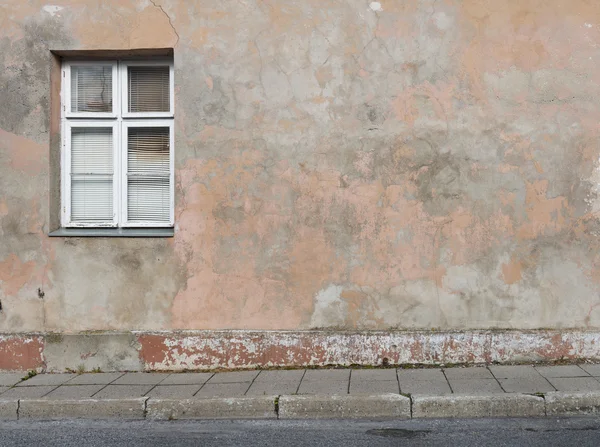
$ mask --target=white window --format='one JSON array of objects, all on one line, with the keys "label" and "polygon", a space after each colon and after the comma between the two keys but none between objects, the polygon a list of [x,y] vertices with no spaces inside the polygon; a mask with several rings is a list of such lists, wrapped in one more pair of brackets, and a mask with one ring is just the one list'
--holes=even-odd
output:
[{"label": "white window", "polygon": [[156,60],[148,61],[67,61],[62,68],[62,176],[61,180],[62,200],[62,227],[171,227],[174,222],[173,139],[174,99],[173,66],[171,61]]}]

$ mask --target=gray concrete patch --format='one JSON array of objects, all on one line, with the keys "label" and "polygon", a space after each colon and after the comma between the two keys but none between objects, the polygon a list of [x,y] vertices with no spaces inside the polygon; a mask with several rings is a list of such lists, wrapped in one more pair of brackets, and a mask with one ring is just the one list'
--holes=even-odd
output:
[{"label": "gray concrete patch", "polygon": [[436,381],[441,381],[445,382],[446,379],[441,369],[435,369],[397,369],[397,376],[399,380],[401,385],[403,381],[423,381],[427,382]]},{"label": "gray concrete patch", "polygon": [[351,377],[351,381],[359,380],[372,381],[397,381],[397,374],[395,369],[358,369],[356,370],[352,370]]},{"label": "gray concrete patch", "polygon": [[508,393],[543,393],[555,391],[555,388],[543,377],[536,373],[537,377],[532,379],[528,378],[520,378],[498,379],[503,389]]},{"label": "gray concrete patch", "polygon": [[147,395],[153,398],[162,398],[181,399],[194,397],[195,392],[196,394],[202,385],[158,385],[150,391]]},{"label": "gray concrete patch", "polygon": [[563,392],[550,392],[545,395],[546,412],[548,416],[571,415],[594,414],[600,413],[600,392],[596,391],[569,393]]},{"label": "gray concrete patch", "polygon": [[163,385],[201,385],[207,382],[213,375],[213,373],[178,373],[176,374],[171,374],[159,384]]},{"label": "gray concrete patch", "polygon": [[342,381],[348,381],[350,378],[350,369],[322,369],[318,370],[307,370],[301,382],[326,381],[335,382]]},{"label": "gray concrete patch", "polygon": [[104,371],[142,371],[142,365],[137,347],[137,339],[134,333],[106,333],[104,334],[64,334],[46,337],[46,341],[44,349],[44,357],[48,371],[64,371],[68,369],[75,370],[82,366],[87,372],[99,367]]},{"label": "gray concrete patch", "polygon": [[39,374],[35,376],[21,382],[20,382],[15,386],[19,387],[40,386],[60,385],[65,383],[77,376],[74,374]]},{"label": "gray concrete patch", "polygon": [[280,396],[279,401],[279,419],[321,419],[352,418],[356,419],[365,418],[383,418],[406,419],[411,418],[410,399],[404,396],[396,394],[382,394],[378,395],[337,395],[325,396],[321,395],[313,396]]},{"label": "gray concrete patch", "polygon": [[84,373],[76,377],[69,381],[69,385],[95,385],[108,384],[114,381],[120,377],[124,375],[124,373]]},{"label": "gray concrete patch", "polygon": [[14,385],[18,383],[22,380],[25,375],[24,373],[0,373],[0,386],[5,386],[9,387]]},{"label": "gray concrete patch", "polygon": [[375,394],[394,393],[399,394],[400,392],[399,386],[397,380],[391,381],[380,381],[358,380],[353,379],[350,384],[350,394]]},{"label": "gray concrete patch", "polygon": [[436,380],[434,381],[400,381],[400,389],[402,393],[414,394],[431,395],[440,395],[451,394],[452,392],[447,382],[445,381]]},{"label": "gray concrete patch", "polygon": [[261,397],[249,397],[209,399],[187,399],[183,400],[163,399],[150,399],[147,404],[147,418],[161,420],[184,419],[230,419],[241,418],[264,419],[276,419],[275,402],[278,396],[263,396]]},{"label": "gray concrete patch", "polygon": [[286,394],[296,394],[299,384],[299,379],[298,381],[290,382],[276,381],[272,383],[262,382],[255,381],[250,387],[246,393],[247,396],[277,395]]},{"label": "gray concrete patch", "polygon": [[155,385],[160,383],[167,378],[171,374],[163,373],[139,373],[127,373],[122,376],[112,383],[112,385]]},{"label": "gray concrete patch", "polygon": [[144,396],[152,389],[154,385],[108,385],[92,397],[95,399],[119,399],[136,398]]},{"label": "gray concrete patch", "polygon": [[314,380],[309,381],[303,380],[298,390],[298,394],[348,394],[348,388],[349,384],[348,380],[342,381],[338,381],[324,380],[320,381]]},{"label": "gray concrete patch", "polygon": [[15,398],[19,399],[24,398],[40,398],[44,396],[53,390],[57,388],[57,386],[38,386],[34,387],[15,387],[8,390],[2,394],[2,398],[5,399],[9,398],[10,399]]},{"label": "gray concrete patch", "polygon": [[468,367],[464,368],[460,367],[444,369],[444,372],[448,380],[453,379],[463,380],[464,379],[493,379],[494,377],[489,370],[485,367]]},{"label": "gray concrete patch", "polygon": [[596,391],[600,390],[600,383],[595,378],[591,377],[570,377],[566,378],[548,378],[548,381],[555,387],[557,391],[569,392],[573,392]]},{"label": "gray concrete patch", "polygon": [[84,399],[72,400],[64,399],[60,400],[32,399],[22,399],[19,404],[19,419],[25,418],[48,419],[84,418],[89,419],[143,419],[145,416],[145,402],[147,398],[140,398],[136,399],[112,399],[108,400],[92,399]]},{"label": "gray concrete patch", "polygon": [[96,393],[102,389],[106,385],[76,385],[68,386],[64,385],[57,388],[48,394],[44,396],[44,398],[51,399],[83,399],[90,398]]},{"label": "gray concrete patch", "polygon": [[449,379],[450,386],[453,392],[457,394],[479,394],[500,393],[504,393],[504,391],[495,379],[477,379],[473,378],[471,379]]},{"label": "gray concrete patch", "polygon": [[259,371],[238,371],[238,372],[216,373],[207,383],[214,384],[233,383],[237,383],[252,382],[256,377],[259,373]]},{"label": "gray concrete patch", "polygon": [[559,365],[557,366],[539,366],[534,368],[542,375],[547,378],[554,378],[577,377],[586,377],[590,375],[579,367],[575,365]]},{"label": "gray concrete patch", "polygon": [[17,413],[19,404],[18,399],[4,399],[3,397],[0,401],[0,420],[17,419]]},{"label": "gray concrete patch", "polygon": [[250,382],[243,382],[241,383],[214,383],[216,384],[209,383],[205,384],[195,396],[196,397],[204,398],[219,397],[223,397],[244,396],[250,385]]},{"label": "gray concrete patch", "polygon": [[600,376],[600,364],[579,364],[581,365],[577,365],[589,374],[593,376]]},{"label": "gray concrete patch", "polygon": [[495,365],[487,367],[497,379],[519,379],[523,378],[530,379],[535,379],[540,378],[540,375],[533,366],[525,365],[516,365],[512,366],[508,365]]},{"label": "gray concrete patch", "polygon": [[304,370],[275,370],[271,371],[261,371],[254,381],[254,383],[261,382],[265,382],[269,383],[276,382],[288,382],[286,383],[297,381],[298,385],[299,384],[304,374]]},{"label": "gray concrete patch", "polygon": [[412,396],[412,418],[467,418],[490,417],[514,417],[545,416],[544,398],[522,394],[491,394],[489,395],[463,395],[441,396]]}]

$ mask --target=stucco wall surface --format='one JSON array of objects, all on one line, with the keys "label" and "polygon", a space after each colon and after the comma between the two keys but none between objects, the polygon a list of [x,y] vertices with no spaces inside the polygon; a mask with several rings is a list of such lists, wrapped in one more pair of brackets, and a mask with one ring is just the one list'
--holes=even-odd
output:
[{"label": "stucco wall surface", "polygon": [[[413,1],[261,0],[146,1],[82,0],[46,2],[3,0],[0,11],[0,331],[172,330],[179,329],[351,329],[600,328],[600,236],[598,191],[600,147],[600,2],[577,0],[417,0]],[[49,168],[57,157],[58,124],[51,119],[50,88],[51,50],[129,49],[174,47],[176,106],[176,237],[159,239],[92,238],[48,238],[55,201],[49,191],[57,176]]]}]

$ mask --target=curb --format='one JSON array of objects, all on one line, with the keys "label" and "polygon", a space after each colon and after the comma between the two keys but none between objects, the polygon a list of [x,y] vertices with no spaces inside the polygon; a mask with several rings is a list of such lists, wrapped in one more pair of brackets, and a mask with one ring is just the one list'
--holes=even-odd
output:
[{"label": "curb", "polygon": [[519,394],[489,394],[487,395],[456,395],[434,396],[412,396],[412,412],[413,418],[470,418],[493,417],[517,417],[546,416],[544,398],[531,395]]},{"label": "curb", "polygon": [[411,403],[410,398],[397,394],[390,394],[376,395],[320,395],[310,396],[286,395],[279,398],[278,414],[280,419],[322,419],[345,418],[354,419],[377,418],[411,419]]},{"label": "curb", "polygon": [[130,399],[0,399],[0,420],[31,419],[138,419],[161,420],[190,419],[389,419],[524,417],[563,416],[600,414],[600,391],[572,393],[551,392],[543,396],[524,394],[443,395],[437,396],[414,395],[409,398],[398,394],[330,395],[294,395],[196,399],[156,399],[147,397]]},{"label": "curb", "polygon": [[144,419],[146,402],[149,398],[145,397],[143,398],[125,399],[83,399],[79,400],[65,399],[58,399],[54,400],[46,399],[21,399],[19,402],[18,413],[18,419],[32,418],[35,419],[74,419],[78,418],[91,419]]},{"label": "curb", "polygon": [[0,420],[15,420],[18,418],[18,414],[19,400],[17,399],[10,400],[0,400]]},{"label": "curb", "polygon": [[147,418],[155,420],[196,419],[238,419],[242,418],[263,419],[277,419],[276,405],[278,395],[256,397],[193,399],[152,399],[147,402]]},{"label": "curb", "polygon": [[578,392],[574,393],[556,392],[550,392],[545,395],[546,411],[548,416],[567,415],[578,415],[595,414],[600,413],[600,391],[592,391],[590,392]]}]

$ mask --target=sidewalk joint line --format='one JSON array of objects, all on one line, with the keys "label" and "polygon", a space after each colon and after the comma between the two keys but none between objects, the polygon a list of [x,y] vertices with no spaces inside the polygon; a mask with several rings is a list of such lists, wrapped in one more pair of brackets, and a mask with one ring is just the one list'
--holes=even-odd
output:
[{"label": "sidewalk joint line", "polygon": [[302,383],[304,378],[307,371],[307,369],[304,369],[303,373],[296,389],[296,390],[294,394],[297,395],[299,393],[299,389]]},{"label": "sidewalk joint line", "polygon": [[498,378],[494,375],[493,371],[489,369],[489,365],[486,365],[486,369],[489,371],[492,376],[497,382],[499,386],[502,390],[504,393],[508,394],[507,392],[502,385]]},{"label": "sidewalk joint line", "polygon": [[205,385],[215,376],[215,373],[212,373],[210,377],[200,385],[200,387],[196,392],[192,394],[192,397],[194,397],[198,394],[200,390],[202,390]]},{"label": "sidewalk joint line", "polygon": [[350,392],[351,380],[353,370],[351,368],[350,370],[348,380],[347,393],[349,396]]},{"label": "sidewalk joint line", "polygon": [[445,373],[445,370],[443,369],[441,369],[442,374],[443,374],[448,385],[451,391],[451,394],[455,394],[448,378]]},{"label": "sidewalk joint line", "polygon": [[259,373],[255,375],[255,376],[246,390],[243,395],[244,396],[246,396],[247,393],[250,389],[254,383],[254,382],[260,374],[261,374],[262,370],[259,370]]},{"label": "sidewalk joint line", "polygon": [[[150,397],[147,395],[165,380],[173,374],[170,374],[172,373],[168,374],[161,380],[152,386],[142,397]],[[153,373],[148,373],[151,374]]]},{"label": "sidewalk joint line", "polygon": [[125,372],[123,372],[117,377],[113,380],[104,385],[104,386],[90,396],[90,398],[92,398],[97,394],[99,393],[107,387],[112,384],[116,381],[122,377],[127,373]]},{"label": "sidewalk joint line", "polygon": [[554,385],[548,380],[549,379],[540,373],[535,366],[533,366],[534,370],[542,377],[547,381],[550,386],[555,390],[553,391],[558,391]]}]

